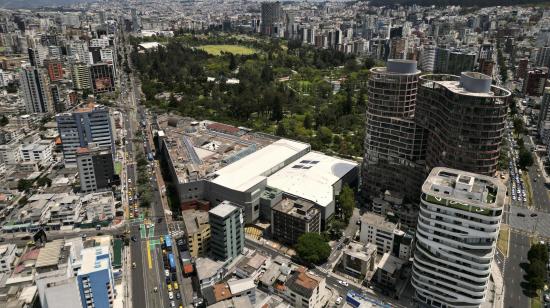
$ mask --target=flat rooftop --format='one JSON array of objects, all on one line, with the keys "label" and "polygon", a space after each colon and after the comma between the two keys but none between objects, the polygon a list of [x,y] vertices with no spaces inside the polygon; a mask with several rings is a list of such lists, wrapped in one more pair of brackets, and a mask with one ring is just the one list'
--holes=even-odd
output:
[{"label": "flat rooftop", "polygon": [[305,155],[281,170],[269,177],[267,181],[268,186],[276,188],[285,192],[313,202],[324,207],[329,205],[334,200],[334,192],[333,185],[351,171],[358,167],[357,163],[352,161],[330,156],[317,152],[310,152]]},{"label": "flat rooftop", "polygon": [[393,233],[393,231],[397,228],[397,224],[389,221],[383,216],[369,212],[365,212],[361,217],[361,223],[364,224],[372,226],[379,230],[385,231],[389,233]]},{"label": "flat rooftop", "polygon": [[503,207],[506,192],[506,188],[500,180],[491,177],[449,168],[439,167],[435,167],[430,173],[422,187],[422,192],[426,195],[427,201],[434,203],[440,203],[446,200],[453,201],[453,204],[467,204],[479,206],[486,208],[496,208]]},{"label": "flat rooftop", "polygon": [[281,139],[219,170],[215,173],[216,177],[211,182],[237,191],[245,191],[261,180],[270,175],[290,160],[297,159],[298,155],[309,151],[311,145],[304,143],[286,139]]},{"label": "flat rooftop", "polygon": [[163,138],[169,157],[170,162],[177,176],[179,183],[186,183],[204,179],[218,170],[248,155],[257,151],[274,142],[277,138],[250,131],[245,128],[240,128],[225,124],[209,121],[196,121],[192,119],[174,115],[159,115],[157,121],[159,130],[158,135]]},{"label": "flat rooftop", "polygon": [[82,250],[82,264],[79,274],[86,274],[102,270],[109,269],[109,259],[104,256],[109,255],[109,247],[103,246],[96,246],[88,248]]},{"label": "flat rooftop", "polygon": [[315,204],[309,201],[301,199],[294,200],[289,198],[285,198],[278,202],[272,209],[273,211],[277,211],[285,213],[288,215],[302,219],[309,220],[320,211],[315,208]]},{"label": "flat rooftop", "polygon": [[[202,229],[205,228],[205,224],[208,224],[208,212],[204,211],[190,210],[186,210],[182,212],[184,224],[184,230],[186,235],[191,235],[196,233]],[[200,227],[203,226],[203,228]]]},{"label": "flat rooftop", "polygon": [[228,201],[224,201],[209,211],[209,213],[219,217],[225,217],[227,216],[237,209],[239,208]]}]

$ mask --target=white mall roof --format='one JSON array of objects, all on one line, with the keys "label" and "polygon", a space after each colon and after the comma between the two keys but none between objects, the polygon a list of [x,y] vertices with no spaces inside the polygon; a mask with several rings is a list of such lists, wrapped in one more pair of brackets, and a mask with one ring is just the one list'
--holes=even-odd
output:
[{"label": "white mall roof", "polygon": [[283,165],[289,159],[296,155],[309,149],[309,144],[285,139],[281,139],[235,162],[215,172],[219,176],[211,182],[237,191],[245,191],[270,175]]},{"label": "white mall roof", "polygon": [[325,155],[318,152],[310,152],[294,162],[268,178],[267,185],[285,192],[308,200],[316,203],[322,206],[328,206],[333,200],[333,185],[349,172],[359,165],[355,162]]}]

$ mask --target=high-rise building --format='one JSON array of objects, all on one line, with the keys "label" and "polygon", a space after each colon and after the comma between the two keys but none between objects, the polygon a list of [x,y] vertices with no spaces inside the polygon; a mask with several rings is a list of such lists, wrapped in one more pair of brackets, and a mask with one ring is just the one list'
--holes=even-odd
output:
[{"label": "high-rise building", "polygon": [[82,250],[82,265],[77,275],[77,281],[82,307],[100,307],[104,308],[113,307],[113,303],[116,293],[113,274],[111,264],[111,259],[109,251],[109,247],[105,246],[87,248]]},{"label": "high-rise building", "polygon": [[102,63],[98,63],[90,66],[90,73],[93,90],[94,94],[107,92],[111,92],[115,90],[114,73],[112,64]]},{"label": "high-rise building", "polygon": [[436,50],[436,55],[434,67],[434,73],[449,74],[458,75],[466,71],[473,71],[475,65],[476,55],[475,53],[470,51],[458,49],[449,49],[437,47]]},{"label": "high-rise building", "polygon": [[545,46],[538,49],[536,54],[535,65],[541,67],[550,67],[550,48],[549,46]]},{"label": "high-rise building", "polygon": [[210,247],[211,252],[214,257],[219,260],[229,262],[242,253],[244,245],[244,230],[242,209],[238,206],[228,201],[224,201],[209,211],[209,220],[211,232]]},{"label": "high-rise building", "polygon": [[71,72],[74,88],[78,90],[90,89],[92,88],[92,84],[90,72],[90,69],[88,65],[84,63],[74,63],[71,68]]},{"label": "high-rise building", "polygon": [[44,113],[53,112],[53,109],[51,97],[51,93],[49,90],[49,83],[40,70],[33,66],[23,66],[20,74],[20,80],[23,90],[27,113]]},{"label": "high-rise building", "polygon": [[88,106],[77,108],[74,112],[57,114],[56,119],[61,140],[65,164],[67,166],[76,167],[76,152],[78,147],[87,147],[90,143],[94,143],[100,146],[106,146],[110,148],[111,153],[115,154],[115,148],[113,136],[113,130],[111,124],[111,119],[107,107],[93,104],[89,104]]},{"label": "high-rise building", "polygon": [[272,234],[274,238],[283,243],[288,244],[296,244],[299,237],[306,232],[311,233],[320,233],[321,229],[321,218],[320,211],[316,208],[314,203],[308,201],[303,199],[296,199],[284,198],[272,208],[271,215],[272,215],[271,222]]},{"label": "high-rise building", "polygon": [[110,146],[105,146],[101,147],[93,143],[88,145],[88,147],[79,147],[76,151],[76,158],[81,188],[81,192],[94,192],[103,189],[110,189],[115,183],[115,176],[113,158]]},{"label": "high-rise building", "polygon": [[191,209],[189,210],[182,211],[182,215],[184,223],[184,229],[191,257],[195,258],[202,255],[208,251],[208,246],[211,235],[211,231],[209,221],[209,212]]},{"label": "high-rise building", "polygon": [[460,77],[451,75],[427,75],[420,77],[416,110],[416,118],[418,124],[428,130],[426,156],[426,174],[434,167],[443,166],[491,176],[496,172],[502,138],[503,138],[507,108],[507,100],[511,93],[504,89],[491,84],[492,80],[489,76],[472,72],[465,72]]},{"label": "high-rise building", "polygon": [[416,61],[410,60],[389,60],[386,68],[377,67],[372,69],[367,88],[369,98],[366,113],[365,157],[363,165],[363,180],[368,196],[377,196],[387,190],[401,191],[410,199],[414,200],[418,198],[418,192],[424,178],[423,165],[425,144],[424,131],[414,120],[419,72],[416,67]]},{"label": "high-rise building", "polygon": [[522,58],[524,59],[520,59],[518,62],[516,73],[516,78],[521,79],[525,79],[527,75],[529,60],[526,58]]},{"label": "high-rise building", "polygon": [[489,279],[503,212],[506,193],[506,188],[500,181],[489,176],[485,176],[453,169],[436,167],[432,170],[422,187],[420,211],[416,236],[417,241],[414,255],[412,284],[416,290],[416,297],[420,302],[436,307],[478,307],[486,301],[486,292]]},{"label": "high-rise building", "polygon": [[435,61],[436,53],[436,47],[432,45],[426,45],[428,46],[423,46],[420,55],[419,68],[424,72],[433,72],[434,70]]},{"label": "high-rise building", "polygon": [[276,2],[265,2],[261,3],[261,33],[265,35],[271,36],[275,33],[274,28],[275,24],[282,22],[281,6],[280,2]]},{"label": "high-rise building", "polygon": [[545,89],[541,103],[541,109],[540,107],[539,117],[537,125],[538,131],[540,138],[545,145],[550,148],[550,87],[545,88]]},{"label": "high-rise building", "polygon": [[549,76],[549,68],[545,67],[541,67],[528,71],[528,72],[523,84],[523,94],[531,96],[542,96],[545,88],[546,82]]}]

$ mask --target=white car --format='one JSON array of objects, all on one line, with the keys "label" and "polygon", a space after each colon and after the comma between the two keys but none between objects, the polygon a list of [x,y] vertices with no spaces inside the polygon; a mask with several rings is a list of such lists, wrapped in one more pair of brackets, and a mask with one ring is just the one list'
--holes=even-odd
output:
[{"label": "white car", "polygon": [[342,297],[338,297],[335,302],[338,306],[339,305],[342,303],[343,299]]},{"label": "white car", "polygon": [[515,201],[516,200],[516,196],[514,195],[512,195],[512,200]]},{"label": "white car", "polygon": [[345,281],[339,280],[338,283],[344,286],[348,287],[349,285],[349,283]]},{"label": "white car", "polygon": [[524,202],[527,202],[527,198],[525,196],[523,199]]},{"label": "white car", "polygon": [[168,294],[169,299],[172,300],[174,297],[173,292],[171,291],[169,291]]},{"label": "white car", "polygon": [[170,273],[169,270],[165,270],[165,275],[166,277],[170,277]]}]

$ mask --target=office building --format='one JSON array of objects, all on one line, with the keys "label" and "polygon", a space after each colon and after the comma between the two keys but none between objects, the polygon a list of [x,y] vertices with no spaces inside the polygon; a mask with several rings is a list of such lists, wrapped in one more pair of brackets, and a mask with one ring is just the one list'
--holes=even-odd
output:
[{"label": "office building", "polygon": [[90,89],[92,88],[92,84],[90,72],[90,69],[88,65],[84,63],[74,63],[71,68],[71,74],[73,82],[75,89],[79,90]]},{"label": "office building", "polygon": [[211,236],[211,231],[209,221],[209,213],[205,211],[191,210],[184,210],[182,214],[184,225],[184,230],[187,237],[187,243],[191,257],[195,258],[206,253],[208,251],[208,247]]},{"label": "office building", "polygon": [[305,233],[320,233],[321,229],[321,218],[320,211],[315,208],[315,204],[306,200],[298,199],[284,198],[272,208],[271,226],[273,238],[282,243],[292,245],[296,244],[300,236]]},{"label": "office building", "polygon": [[111,149],[111,153],[115,156],[115,148],[110,116],[107,107],[91,103],[86,106],[77,108],[74,112],[57,114],[56,119],[58,130],[61,140],[64,159],[66,166],[76,167],[76,151],[78,147],[87,147],[89,143],[94,143],[100,146],[107,146]]},{"label": "office building", "polygon": [[76,159],[80,182],[80,187],[82,192],[93,192],[104,189],[110,189],[115,183],[115,176],[113,158],[110,146],[99,146],[93,143],[88,145],[88,147],[78,147],[76,151]]},{"label": "office building", "polygon": [[113,307],[113,302],[116,295],[114,281],[111,264],[111,259],[108,246],[98,246],[84,249],[81,252],[82,258],[82,264],[77,276],[77,281],[82,307],[108,308]]},{"label": "office building", "polygon": [[417,101],[416,118],[418,124],[427,129],[426,174],[433,168],[439,166],[445,166],[491,176],[496,172],[502,138],[504,133],[506,114],[510,92],[500,87],[491,85],[492,79],[488,76],[479,73],[465,72],[460,77],[451,75],[427,75],[420,77],[420,82]]},{"label": "office building", "polygon": [[53,112],[53,109],[51,97],[49,90],[49,83],[40,70],[32,66],[23,66],[20,75],[20,80],[23,91],[26,110],[29,113],[44,113]]},{"label": "office building", "polygon": [[282,11],[280,2],[261,2],[261,32],[262,34],[270,36],[276,33],[275,28],[277,23],[280,23],[282,19]]},{"label": "office building", "polygon": [[416,297],[420,302],[436,307],[478,307],[487,300],[485,296],[491,273],[491,264],[493,260],[503,212],[506,195],[506,188],[502,182],[491,177],[447,168],[437,167],[432,170],[422,187],[420,211],[416,236],[417,241],[414,255],[412,284],[416,290]]},{"label": "office building", "polygon": [[363,164],[363,184],[369,196],[376,196],[388,189],[396,191],[402,191],[409,199],[414,200],[418,198],[418,192],[423,179],[422,161],[424,160],[424,152],[425,146],[424,129],[418,126],[414,119],[415,115],[417,89],[420,72],[416,69],[417,61],[407,60],[389,60],[386,68],[377,67],[372,69],[367,88],[369,98],[366,113],[365,156]]},{"label": "office building", "polygon": [[242,209],[238,206],[228,201],[224,201],[209,211],[209,220],[211,231],[210,249],[213,257],[221,261],[229,262],[242,253],[244,246],[244,230]]},{"label": "office building", "polygon": [[90,73],[91,81],[93,89],[93,93],[95,94],[107,92],[111,92],[115,90],[114,72],[112,64],[102,63],[98,63],[90,66]]},{"label": "office building", "polygon": [[544,89],[546,85],[546,81],[549,76],[549,68],[545,67],[541,67],[528,71],[523,84],[523,94],[531,96],[542,96]]}]

